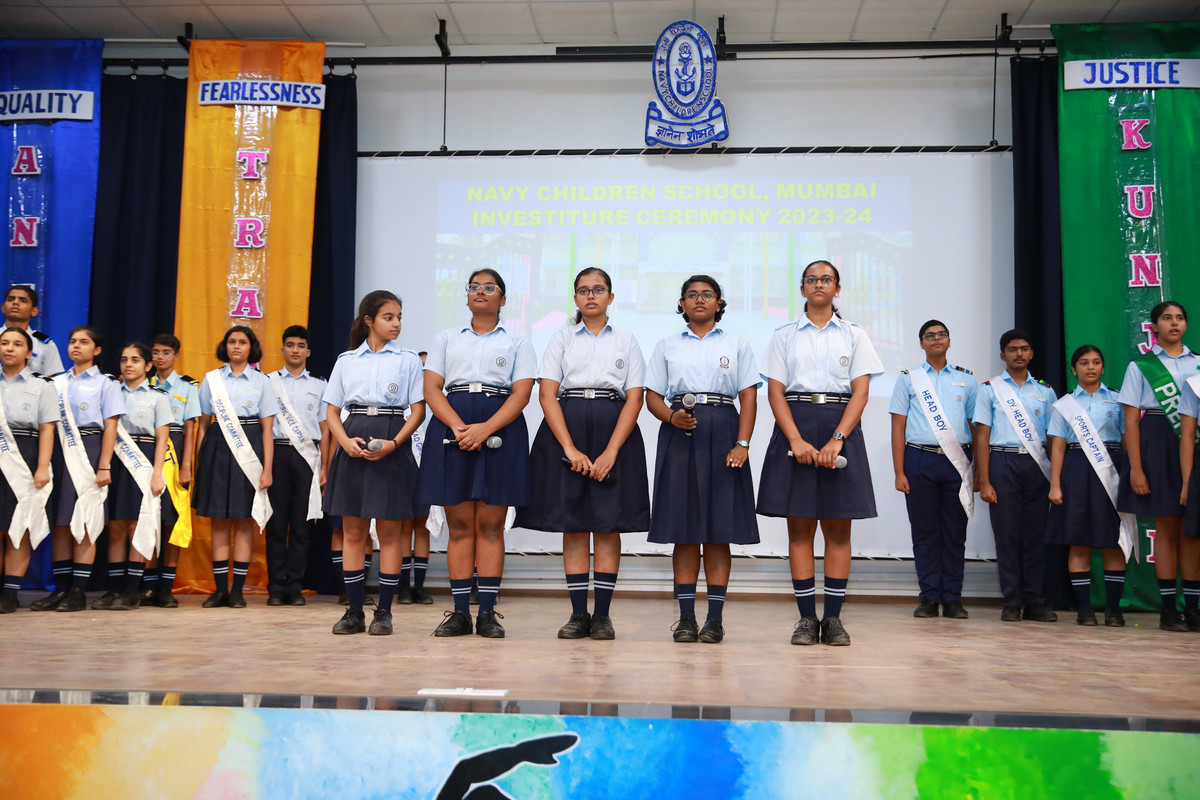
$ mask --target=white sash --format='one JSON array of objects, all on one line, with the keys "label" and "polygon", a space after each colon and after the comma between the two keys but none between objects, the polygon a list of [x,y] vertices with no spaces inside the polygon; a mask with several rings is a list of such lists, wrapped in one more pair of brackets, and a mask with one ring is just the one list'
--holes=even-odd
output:
[{"label": "white sash", "polygon": [[1005,374],[1003,373],[991,379],[990,384],[1012,428],[1025,449],[1034,459],[1048,481],[1050,474],[1050,463],[1042,443],[1032,424],[1031,418],[1019,397],[1004,379]]},{"label": "white sash", "polygon": [[131,540],[132,547],[147,560],[153,559],[157,554],[161,530],[161,496],[155,496],[152,491],[153,463],[144,453],[121,422],[118,422],[114,452],[137,484],[142,494],[139,515]]},{"label": "white sash", "polygon": [[[1083,452],[1116,509],[1119,478],[1118,471],[1091,418],[1074,397],[1069,394],[1060,398],[1053,404],[1069,425],[1075,434]],[[1119,545],[1127,561],[1133,556],[1137,557],[1138,533],[1136,516],[1131,513],[1119,513],[1120,522]]]},{"label": "white sash", "polygon": [[46,508],[53,484],[53,480],[41,489],[34,488],[32,472],[20,453],[6,417],[2,399],[0,399],[0,469],[17,500],[16,508],[7,529],[14,548],[18,547],[25,531],[29,530],[31,546],[35,549],[50,532]]},{"label": "white sash", "polygon": [[267,491],[257,489],[263,473],[263,464],[253,449],[238,418],[219,369],[208,372],[206,378],[209,382],[215,423],[220,429],[231,452],[255,493],[252,505],[251,517],[262,531],[273,512]]},{"label": "white sash", "polygon": [[910,382],[917,395],[919,404],[940,448],[958,472],[962,481],[958,494],[960,502],[969,519],[973,518],[974,498],[974,480],[973,465],[967,458],[962,446],[958,441],[956,432],[942,411],[936,391],[922,364],[909,372]]},{"label": "white sash", "polygon": [[312,479],[310,486],[306,520],[315,520],[323,518],[320,487],[320,454],[319,447],[304,430],[292,406],[279,373],[271,373],[270,380],[280,403],[279,419],[289,440],[298,453],[304,458],[312,471]]},{"label": "white sash", "polygon": [[68,472],[75,488],[77,499],[70,523],[71,533],[77,544],[89,539],[94,542],[104,527],[104,505],[108,492],[108,487],[99,487],[96,482],[96,471],[91,466],[67,398],[69,383],[68,372],[54,377],[53,382],[58,396],[59,412],[58,434]]}]

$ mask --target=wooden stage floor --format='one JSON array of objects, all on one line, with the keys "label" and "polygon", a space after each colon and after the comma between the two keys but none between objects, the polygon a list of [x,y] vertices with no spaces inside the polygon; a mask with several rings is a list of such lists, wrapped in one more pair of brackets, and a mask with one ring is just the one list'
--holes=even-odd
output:
[{"label": "wooden stage floor", "polygon": [[998,606],[971,604],[969,621],[913,619],[911,601],[850,602],[842,617],[855,643],[849,648],[794,647],[788,643],[797,612],[789,598],[731,596],[725,611],[726,641],[718,645],[672,643],[670,631],[677,610],[673,599],[616,595],[612,614],[619,638],[610,642],[557,640],[556,632],[570,612],[566,597],[502,593],[500,606],[508,636],[505,640],[437,639],[430,636],[449,604],[448,594],[435,594],[435,606],[396,606],[393,637],[335,637],[328,631],[343,611],[331,596],[309,597],[307,607],[267,608],[264,596],[248,596],[249,608],[201,610],[202,597],[181,595],[179,610],[141,609],[131,612],[32,613],[26,607],[36,594],[24,591],[21,611],[0,618],[0,688],[207,693],[417,697],[421,690],[462,688],[506,690],[506,699],[577,704],[659,704],[710,707],[1074,715],[1200,720],[1200,635],[1159,632],[1156,614],[1128,614],[1125,629],[1079,628],[1072,612],[1061,612],[1058,624],[1000,623]]}]

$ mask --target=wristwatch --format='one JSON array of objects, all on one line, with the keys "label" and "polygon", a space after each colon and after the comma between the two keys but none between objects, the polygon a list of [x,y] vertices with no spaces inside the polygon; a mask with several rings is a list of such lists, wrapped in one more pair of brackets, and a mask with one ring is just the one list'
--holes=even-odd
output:
[{"label": "wristwatch", "polygon": [[845,438],[844,434],[839,431],[835,431],[831,437],[832,440],[843,441]]},{"label": "wristwatch", "polygon": [[750,444],[750,440],[736,440],[736,444],[748,449]]}]

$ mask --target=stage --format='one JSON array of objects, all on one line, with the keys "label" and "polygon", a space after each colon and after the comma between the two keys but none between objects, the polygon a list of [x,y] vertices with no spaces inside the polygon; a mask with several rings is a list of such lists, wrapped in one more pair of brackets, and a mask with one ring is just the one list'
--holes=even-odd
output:
[{"label": "stage", "polygon": [[[361,796],[435,796],[452,768],[473,753],[551,735],[560,755],[558,767],[525,765],[499,783],[514,797],[755,796],[916,796],[929,793],[928,771],[977,783],[983,796],[999,796],[995,763],[973,780],[970,753],[1010,752],[1039,762],[1040,779],[1065,792],[1065,769],[1078,750],[1103,773],[1087,778],[1118,790],[1109,796],[1196,796],[1200,788],[1200,635],[1160,632],[1156,614],[1128,613],[1125,629],[1081,628],[1063,611],[1057,624],[999,622],[999,606],[975,602],[969,620],[913,619],[911,601],[850,599],[842,616],[854,642],[850,648],[790,646],[796,607],[783,597],[729,596],[723,644],[675,644],[670,638],[677,605],[664,595],[617,595],[613,607],[616,641],[558,641],[556,631],[570,613],[566,596],[501,592],[506,640],[430,637],[450,602],[444,589],[433,606],[396,606],[393,637],[335,637],[328,632],[343,610],[331,596],[309,596],[307,607],[266,607],[265,596],[250,596],[248,609],[202,609],[199,595],[181,595],[179,609],[37,614],[24,609],[0,619],[5,744],[0,746],[0,784],[28,788],[12,796],[52,796],[58,789],[25,781],[33,742],[97,735],[96,746],[118,745],[120,769],[77,764],[65,772],[76,788],[125,786],[147,796],[269,797],[289,786],[294,796],[323,796],[344,788]],[[673,764],[701,741],[711,753],[694,755],[738,764],[670,784],[630,782],[617,761],[602,770],[587,742],[607,753],[637,753],[639,762]],[[860,771],[839,785],[828,775],[781,791],[770,782],[820,754],[856,762]],[[346,748],[367,755],[379,749],[379,736],[392,743],[375,782],[347,784]],[[207,767],[142,775],[140,764],[188,757],[189,746]],[[174,731],[193,742],[172,757],[159,738]],[[148,754],[127,760],[136,739],[144,738]],[[912,768],[911,782],[888,772]],[[1155,760],[1152,775],[1132,765]],[[22,593],[23,606],[38,595]]]}]

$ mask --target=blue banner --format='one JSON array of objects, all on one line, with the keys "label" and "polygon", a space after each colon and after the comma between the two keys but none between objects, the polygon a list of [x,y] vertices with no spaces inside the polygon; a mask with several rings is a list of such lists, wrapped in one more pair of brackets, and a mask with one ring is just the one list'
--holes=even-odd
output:
[{"label": "blue banner", "polygon": [[6,196],[5,236],[0,245],[0,276],[5,284],[22,283],[33,285],[39,296],[39,314],[30,325],[49,334],[63,353],[69,328],[88,322],[88,312],[100,136],[100,98],[103,40],[26,40],[0,39],[0,131],[5,145],[0,146],[0,169]]}]

